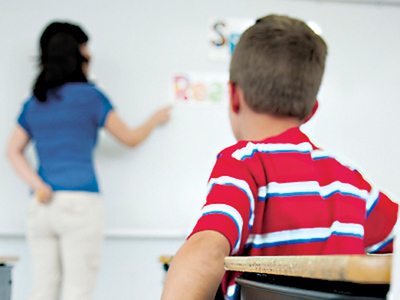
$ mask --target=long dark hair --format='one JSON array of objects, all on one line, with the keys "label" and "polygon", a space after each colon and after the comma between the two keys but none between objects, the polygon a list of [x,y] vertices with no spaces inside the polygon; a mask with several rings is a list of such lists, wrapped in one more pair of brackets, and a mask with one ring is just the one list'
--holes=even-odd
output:
[{"label": "long dark hair", "polygon": [[89,61],[81,54],[79,47],[80,45],[88,41],[88,36],[79,26],[69,23],[53,22],[45,29],[40,39],[40,60],[39,62],[40,72],[33,87],[33,94],[40,102],[45,102],[47,98],[46,95],[48,90],[62,85],[67,82],[87,82],[87,79],[82,70],[82,63]]}]

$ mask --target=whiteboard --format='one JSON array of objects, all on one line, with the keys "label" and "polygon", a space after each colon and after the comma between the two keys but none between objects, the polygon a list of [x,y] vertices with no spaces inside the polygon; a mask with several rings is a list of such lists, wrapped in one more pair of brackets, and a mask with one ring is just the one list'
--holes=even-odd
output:
[{"label": "whiteboard", "polygon": [[[110,98],[120,116],[131,126],[137,126],[143,122],[157,109],[173,102],[171,94],[172,78],[176,71],[219,74],[228,71],[228,62],[224,60],[211,60],[209,54],[210,32],[210,20],[255,19],[270,13],[284,14],[318,23],[329,48],[329,53],[323,87],[319,94],[320,110],[306,130],[317,144],[328,150],[343,155],[362,168],[370,179],[392,195],[400,195],[400,162],[397,158],[397,150],[400,146],[398,114],[400,110],[399,74],[400,32],[400,7],[336,3],[323,1],[271,0],[190,1],[172,0],[133,1],[73,0],[67,2],[17,0],[0,3],[0,36],[2,40],[0,51],[0,97],[2,105],[1,116],[0,148],[4,150],[24,99],[36,74],[37,40],[45,25],[55,19],[70,20],[81,24],[90,36],[89,47],[93,55],[92,71],[96,81]],[[234,142],[229,123],[226,105],[175,105],[171,113],[171,121],[153,132],[149,139],[135,149],[129,149],[119,144],[105,132],[101,132],[95,156],[97,172],[106,211],[106,226],[108,231],[125,232],[140,230],[147,232],[188,232],[195,222],[204,199],[207,180],[218,152]],[[24,230],[29,192],[24,183],[18,178],[4,158],[0,172],[0,233]]]}]

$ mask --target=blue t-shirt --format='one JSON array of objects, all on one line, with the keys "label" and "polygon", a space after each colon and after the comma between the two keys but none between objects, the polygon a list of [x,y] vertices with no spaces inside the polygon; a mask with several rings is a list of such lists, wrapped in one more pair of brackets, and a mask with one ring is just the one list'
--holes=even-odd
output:
[{"label": "blue t-shirt", "polygon": [[113,108],[108,98],[92,84],[79,82],[80,83],[67,83],[56,89],[49,91],[45,102],[40,102],[33,95],[27,100],[17,121],[27,132],[35,144],[39,161],[38,173],[44,181],[50,185],[54,191],[67,190],[78,191],[99,192],[93,164],[93,153],[97,138],[98,129],[103,126],[107,115]]}]

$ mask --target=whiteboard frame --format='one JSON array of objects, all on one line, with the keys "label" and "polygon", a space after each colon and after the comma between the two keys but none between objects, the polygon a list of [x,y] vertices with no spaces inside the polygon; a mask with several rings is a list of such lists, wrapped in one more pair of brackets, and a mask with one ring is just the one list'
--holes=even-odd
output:
[{"label": "whiteboard frame", "polygon": [[[109,239],[170,239],[186,239],[189,233],[184,230],[175,229],[175,230],[168,229],[164,230],[158,229],[109,229],[111,230],[105,230],[104,238]],[[9,230],[0,230],[0,238],[26,238],[26,234],[24,230],[17,229],[13,230],[7,229]]]},{"label": "whiteboard frame", "polygon": [[[331,2],[346,3],[350,4],[351,3],[366,4],[383,5],[400,6],[400,0],[307,0],[305,1],[324,2]],[[301,0],[303,1],[305,0]]]}]

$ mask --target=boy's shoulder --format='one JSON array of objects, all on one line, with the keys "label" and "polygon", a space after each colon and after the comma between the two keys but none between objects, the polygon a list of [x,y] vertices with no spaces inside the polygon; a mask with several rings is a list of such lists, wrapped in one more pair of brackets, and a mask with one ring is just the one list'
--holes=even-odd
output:
[{"label": "boy's shoulder", "polygon": [[232,157],[232,156],[236,151],[241,149],[245,147],[249,141],[238,141],[236,144],[229,146],[225,148],[218,153],[217,158],[219,158],[224,157],[224,158],[228,157]]},{"label": "boy's shoulder", "polygon": [[278,135],[270,137],[266,137],[265,139],[257,141],[240,141],[235,144],[224,149],[218,154],[218,157],[230,157],[234,158],[238,160],[242,160],[247,157],[252,156],[256,152],[270,152],[288,149],[306,148],[310,151],[318,148],[310,142],[309,138],[297,127],[293,127]]}]

